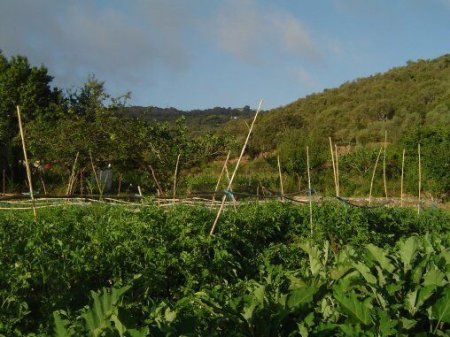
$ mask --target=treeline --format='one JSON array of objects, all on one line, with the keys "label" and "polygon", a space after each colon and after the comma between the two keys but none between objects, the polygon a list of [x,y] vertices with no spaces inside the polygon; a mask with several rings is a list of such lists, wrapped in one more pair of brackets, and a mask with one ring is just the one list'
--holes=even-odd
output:
[{"label": "treeline", "polygon": [[139,118],[145,121],[152,122],[174,122],[180,118],[185,118],[189,130],[194,133],[199,133],[212,130],[215,130],[223,126],[230,121],[244,118],[248,118],[255,112],[247,105],[242,108],[220,107],[216,107],[202,110],[198,109],[187,111],[183,111],[172,107],[164,108],[152,106],[148,107],[136,106],[125,107],[119,112],[125,116],[129,116]]},{"label": "treeline", "polygon": [[0,167],[5,178],[5,192],[22,191],[25,186],[25,173],[17,119],[16,106],[20,107],[26,133],[27,143],[35,183],[39,190],[61,192],[66,190],[67,181],[75,164],[75,177],[79,182],[76,192],[99,193],[93,178],[93,171],[108,169],[113,171],[115,180],[126,182],[128,187],[134,186],[130,192],[137,192],[136,188],[137,184],[154,192],[157,188],[162,193],[170,188],[171,177],[179,156],[180,170],[195,167],[224,153],[229,146],[225,138],[207,132],[193,138],[182,118],[173,123],[148,123],[141,119],[127,116],[123,113],[129,94],[118,97],[112,97],[105,91],[104,84],[91,75],[82,87],[65,92],[61,89],[51,86],[52,78],[44,66],[36,67],[30,65],[26,57],[16,55],[9,60],[0,53],[0,139],[2,145],[0,151]]}]

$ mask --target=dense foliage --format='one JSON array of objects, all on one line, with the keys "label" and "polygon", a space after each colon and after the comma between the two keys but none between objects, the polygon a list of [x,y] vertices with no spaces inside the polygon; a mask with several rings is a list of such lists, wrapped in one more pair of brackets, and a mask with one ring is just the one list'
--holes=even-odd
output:
[{"label": "dense foliage", "polygon": [[352,335],[409,335],[412,331],[443,335],[450,329],[448,311],[450,251],[449,244],[450,213],[437,209],[427,209],[418,216],[415,209],[351,208],[332,203],[314,207],[314,236],[310,236],[308,207],[277,203],[262,204],[250,204],[225,212],[214,237],[207,234],[216,213],[206,208],[176,207],[164,210],[151,205],[134,209],[115,206],[66,207],[40,210],[38,223],[27,213],[1,213],[0,220],[0,334],[7,336],[24,336],[33,332],[41,336],[141,336],[218,335],[239,336]]}]

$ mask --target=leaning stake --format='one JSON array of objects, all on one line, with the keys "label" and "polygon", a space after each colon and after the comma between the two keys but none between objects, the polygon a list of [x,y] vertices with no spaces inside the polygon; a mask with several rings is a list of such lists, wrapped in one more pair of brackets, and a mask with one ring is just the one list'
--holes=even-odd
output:
[{"label": "leaning stake", "polygon": [[175,203],[176,193],[177,177],[178,172],[178,168],[180,156],[182,154],[178,154],[177,158],[176,165],[174,173],[174,177],[173,190],[173,197]]},{"label": "leaning stake", "polygon": [[419,179],[418,202],[418,214],[420,214],[421,200],[421,185],[422,181],[421,168],[421,151],[420,142],[418,145],[418,169]]},{"label": "leaning stake", "polygon": [[338,190],[336,174],[336,168],[335,164],[334,155],[333,146],[331,137],[329,137],[330,148],[332,163],[333,169],[333,173],[335,186],[336,196],[338,196]]},{"label": "leaning stake", "polygon": [[211,208],[213,207],[215,200],[215,195],[220,185],[221,180],[224,172],[226,169],[227,165],[230,155],[231,152],[229,151],[228,153],[225,161],[219,176],[217,183],[215,187],[213,196],[212,197]]},{"label": "leaning stake", "polygon": [[404,175],[404,171],[405,153],[405,149],[403,149],[402,159],[401,174],[401,186],[400,201],[400,206],[403,207],[403,187]]},{"label": "leaning stake", "polygon": [[35,221],[37,220],[37,212],[36,210],[34,197],[32,184],[31,173],[31,172],[27,155],[24,132],[22,125],[20,110],[19,106],[17,106],[17,112],[19,128],[21,137],[23,150],[27,176],[30,194],[30,195],[32,202],[33,213]]},{"label": "leaning stake", "polygon": [[374,179],[378,163],[383,147],[380,147],[380,148],[375,164],[373,172],[370,186],[369,197],[369,205],[371,204],[372,192]]},{"label": "leaning stake", "polygon": [[[227,190],[230,190],[232,186],[233,181],[244,153],[251,134],[254,126],[254,124],[259,113],[262,105],[263,100],[260,100],[258,107],[253,120],[250,126],[249,131],[247,137],[243,146],[238,160],[235,167],[227,188]],[[223,210],[226,198],[226,195],[223,195],[221,205],[215,219],[210,231],[209,236],[213,235],[217,223]]]},{"label": "leaning stake", "polygon": [[103,189],[101,188],[100,181],[97,174],[94,164],[91,151],[89,151],[89,154],[91,165],[94,175],[96,181],[97,187],[99,191],[99,200],[103,199],[102,198],[102,195]]},{"label": "leaning stake", "polygon": [[281,200],[284,201],[284,189],[282,175],[280,161],[279,154],[277,157],[278,167],[280,183],[280,186]]},{"label": "leaning stake", "polygon": [[335,144],[335,153],[336,171],[336,179],[337,193],[336,193],[339,198],[340,195],[340,188],[339,171],[339,160],[337,144]]},{"label": "leaning stake", "polygon": [[313,227],[312,208],[312,197],[311,184],[310,173],[309,154],[309,148],[310,147],[306,146],[307,165],[308,186],[309,194],[309,205],[310,221],[311,237],[313,234]]}]

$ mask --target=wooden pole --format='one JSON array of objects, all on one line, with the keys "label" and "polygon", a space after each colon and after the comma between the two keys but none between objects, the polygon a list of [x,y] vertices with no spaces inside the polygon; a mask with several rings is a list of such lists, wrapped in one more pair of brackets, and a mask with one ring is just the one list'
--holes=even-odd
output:
[{"label": "wooden pole", "polygon": [[309,148],[310,147],[306,146],[307,165],[308,186],[309,192],[309,205],[310,221],[311,237],[313,234],[313,227],[312,208],[312,197],[311,184],[310,171],[309,152]]},{"label": "wooden pole", "polygon": [[[215,195],[220,185],[221,180],[224,172],[226,169],[227,165],[230,155],[231,151],[228,152],[228,153],[225,161],[219,176],[217,183],[215,187],[214,192],[212,199],[211,206],[209,207],[212,207],[215,201]],[[228,173],[228,170],[227,171]]]},{"label": "wooden pole", "polygon": [[66,195],[69,195],[71,191],[74,178],[75,178],[75,173],[76,165],[78,160],[79,152],[77,152],[72,168],[69,178],[69,180]]},{"label": "wooden pole", "polygon": [[335,163],[334,156],[333,146],[331,137],[329,137],[330,150],[331,154],[332,163],[333,169],[334,182],[335,186],[335,191],[337,197],[338,195],[338,188],[337,184],[336,169]]},{"label": "wooden pole", "polygon": [[122,175],[119,175],[118,182],[118,191],[117,195],[120,195],[121,191],[122,183]]},{"label": "wooden pole", "polygon": [[385,130],[384,133],[384,140],[383,159],[383,181],[384,187],[385,197],[386,201],[388,199],[387,186],[386,167],[386,157],[387,139],[387,130]]},{"label": "wooden pole", "polygon": [[335,146],[335,153],[336,171],[336,176],[337,196],[340,196],[340,187],[339,170],[339,162],[338,149],[336,143]]},{"label": "wooden pole", "polygon": [[401,184],[400,189],[401,187],[400,198],[400,206],[403,207],[403,189],[404,175],[404,171],[405,153],[405,149],[403,149],[402,159],[401,174]]},{"label": "wooden pole", "polygon": [[373,172],[370,186],[369,197],[369,205],[371,204],[372,192],[374,179],[378,163],[383,147],[380,147],[380,148],[375,164]]},{"label": "wooden pole", "polygon": [[81,169],[80,172],[80,194],[82,198],[84,195],[84,169]]},{"label": "wooden pole", "polygon": [[282,174],[281,169],[279,154],[277,157],[278,167],[280,183],[281,200],[284,201],[284,190]]},{"label": "wooden pole", "polygon": [[152,176],[157,187],[158,191],[159,192],[158,197],[162,196],[164,197],[165,195],[160,184],[159,183],[157,179],[153,168],[151,164],[149,164],[149,166]]},{"label": "wooden pole", "polygon": [[31,171],[28,160],[26,148],[25,137],[22,124],[20,110],[19,106],[17,105],[16,107],[17,111],[18,121],[19,127],[22,143],[24,158],[26,167],[26,171],[27,175],[30,194],[30,195],[32,202],[33,213],[35,221],[37,220],[37,213],[35,205],[32,182]]},{"label": "wooden pole", "polygon": [[418,172],[419,176],[418,201],[418,214],[420,214],[421,202],[421,185],[422,181],[421,168],[421,147],[419,142],[418,147]]},{"label": "wooden pole", "polygon": [[99,192],[100,197],[99,198],[101,201],[102,197],[102,193],[103,191],[100,185],[100,182],[94,165],[92,155],[90,151],[89,152],[89,153],[91,165],[94,175]]},{"label": "wooden pole", "polygon": [[174,177],[173,190],[173,199],[177,198],[176,197],[176,190],[177,180],[178,168],[180,156],[182,154],[178,154],[177,158],[176,165],[174,173]]},{"label": "wooden pole", "polygon": [[[233,181],[239,166],[241,160],[243,156],[249,140],[251,134],[257,117],[260,111],[262,104],[263,100],[260,100],[259,105],[249,129],[247,137],[241,150],[241,152],[228,185],[227,189],[230,190],[232,186]],[[226,194],[222,198],[222,202],[212,226],[209,234],[210,236],[214,234],[214,231],[219,218],[223,210],[226,198]]]},{"label": "wooden pole", "polygon": [[46,186],[44,180],[42,176],[42,174],[40,174],[40,181],[44,191],[44,195],[48,195],[47,194]]}]

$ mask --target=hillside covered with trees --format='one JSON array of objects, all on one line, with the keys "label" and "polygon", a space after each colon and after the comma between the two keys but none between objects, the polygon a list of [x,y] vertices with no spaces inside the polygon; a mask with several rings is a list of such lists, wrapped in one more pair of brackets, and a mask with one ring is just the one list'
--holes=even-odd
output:
[{"label": "hillside covered with trees", "polygon": [[337,88],[326,89],[321,93],[313,94],[282,107],[274,109],[260,117],[252,142],[253,152],[263,152],[273,150],[281,143],[301,138],[306,134],[314,142],[320,139],[325,139],[329,136],[341,145],[353,145],[383,142],[385,127],[388,134],[388,141],[392,143],[400,141],[404,134],[417,129],[450,127],[450,54],[431,60],[409,61],[406,66],[395,68],[384,73],[347,82]]},{"label": "hillside covered with trees", "polygon": [[[379,148],[383,145],[386,130],[387,150],[386,170],[388,179],[393,185],[392,187],[398,195],[402,150],[406,150],[406,182],[408,193],[417,193],[418,171],[418,143],[422,145],[422,163],[427,181],[425,186],[426,190],[448,195],[450,188],[450,55],[445,55],[436,59],[408,62],[406,66],[395,68],[384,73],[344,83],[340,87],[307,96],[285,106],[274,109],[260,116],[249,144],[249,153],[255,158],[263,157],[272,164],[272,171],[276,169],[276,154],[280,155],[282,167],[288,176],[296,175],[306,181],[306,162],[305,147],[309,145],[313,172],[313,184],[324,191],[333,187],[332,176],[323,172],[330,172],[331,162],[328,136],[337,144],[341,157],[342,180],[348,194],[358,194],[367,195],[370,179]],[[245,135],[246,125],[237,121],[231,121],[224,130],[236,135]],[[375,183],[375,190],[382,194],[381,187]]]}]

